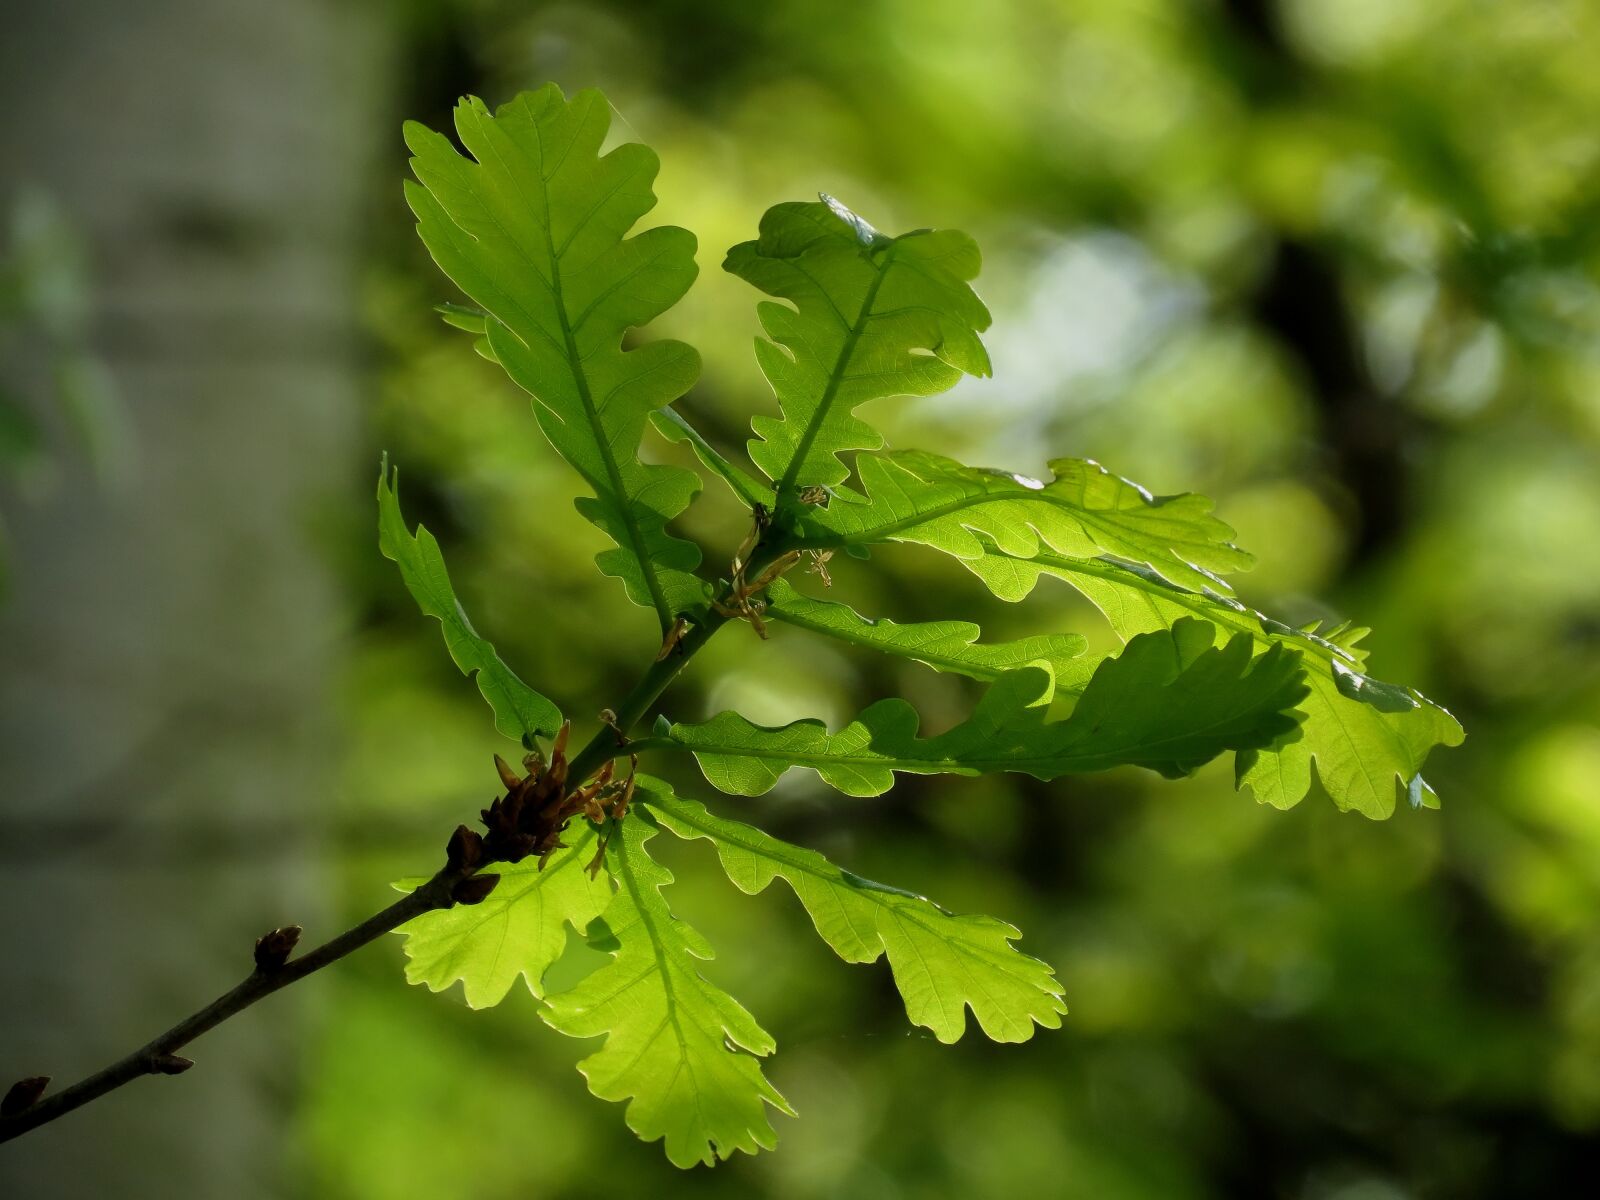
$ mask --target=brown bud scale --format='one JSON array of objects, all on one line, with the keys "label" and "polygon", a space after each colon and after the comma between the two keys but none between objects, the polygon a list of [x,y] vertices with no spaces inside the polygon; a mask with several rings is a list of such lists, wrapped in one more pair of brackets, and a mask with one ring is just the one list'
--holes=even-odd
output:
[{"label": "brown bud scale", "polygon": [[25,1077],[13,1084],[0,1101],[0,1116],[7,1117],[17,1116],[31,1107],[42,1097],[51,1077],[47,1076]]}]

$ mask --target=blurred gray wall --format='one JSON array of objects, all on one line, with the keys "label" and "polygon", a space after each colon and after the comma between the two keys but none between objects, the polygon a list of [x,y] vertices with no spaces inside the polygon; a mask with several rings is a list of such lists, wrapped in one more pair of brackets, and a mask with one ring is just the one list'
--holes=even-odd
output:
[{"label": "blurred gray wall", "polygon": [[[0,610],[0,1085],[36,1072],[69,1082],[131,1049],[235,982],[248,968],[252,937],[278,923],[301,921],[320,934],[316,832],[335,742],[329,696],[345,614],[312,530],[318,503],[353,480],[359,362],[354,323],[362,193],[383,123],[384,45],[375,7],[328,0],[63,0],[8,7],[0,43],[0,204],[28,182],[49,192],[89,239],[95,276],[92,346],[111,371],[132,431],[129,467],[119,478],[94,479],[75,450],[62,450],[60,487],[33,504],[7,499],[12,584]],[[24,1198],[284,1195],[287,1119],[298,1072],[295,1032],[304,1000],[280,995],[194,1046],[197,1067],[181,1079],[149,1078],[0,1150],[0,1196]],[[5,369],[24,378],[43,369],[26,354]]]}]

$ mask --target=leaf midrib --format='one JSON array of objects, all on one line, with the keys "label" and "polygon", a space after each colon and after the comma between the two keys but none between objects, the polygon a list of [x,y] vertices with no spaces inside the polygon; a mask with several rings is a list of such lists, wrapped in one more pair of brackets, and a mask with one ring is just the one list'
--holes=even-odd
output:
[{"label": "leaf midrib", "polygon": [[[618,466],[599,416],[577,346],[563,294],[561,259],[554,246],[549,178],[543,171],[544,151],[543,133],[537,121],[529,123],[539,149],[539,172],[543,219],[540,223],[551,268],[550,286],[571,373],[590,426],[592,436],[633,551],[663,630],[669,628],[674,618],[647,550]],[[501,157],[509,178],[518,179],[517,175]]]},{"label": "leaf midrib", "polygon": [[891,242],[877,266],[877,271],[867,291],[855,320],[848,329],[846,337],[812,419],[803,432],[788,466],[775,489],[781,497],[791,492],[837,396],[850,361],[872,312],[872,308],[883,282],[894,263],[897,246]]},{"label": "leaf midrib", "polygon": [[[689,1050],[689,1044],[679,1017],[679,1005],[660,931],[648,908],[632,857],[624,840],[619,846],[618,866],[623,885],[627,888],[640,922],[646,928],[661,982],[667,1021],[671,1026],[679,1048],[680,1070],[687,1065],[694,1093],[698,1098],[699,1086]],[[665,903],[657,888],[657,899]]]}]

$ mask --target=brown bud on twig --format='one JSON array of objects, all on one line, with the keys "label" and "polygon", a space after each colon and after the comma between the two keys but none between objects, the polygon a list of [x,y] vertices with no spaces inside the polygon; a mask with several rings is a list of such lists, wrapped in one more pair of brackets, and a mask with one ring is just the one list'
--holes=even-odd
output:
[{"label": "brown bud on twig", "polygon": [[473,876],[459,881],[452,887],[451,896],[455,903],[463,905],[474,905],[482,902],[492,893],[500,881],[500,876],[493,873]]},{"label": "brown bud on twig", "polygon": [[447,866],[452,870],[460,870],[473,867],[482,861],[484,848],[482,836],[464,825],[458,825],[447,844]]},{"label": "brown bud on twig", "polygon": [[287,961],[303,932],[299,925],[292,925],[272,930],[256,940],[254,950],[255,965],[259,971],[268,972],[281,968]]},{"label": "brown bud on twig", "polygon": [[514,789],[520,785],[522,779],[516,772],[499,754],[494,754],[494,760],[497,772],[504,787],[509,791]]},{"label": "brown bud on twig", "polygon": [[626,816],[631,801],[635,793],[637,784],[637,777],[638,755],[630,755],[630,771],[620,797],[614,806],[610,814],[613,820],[619,821]]},{"label": "brown bud on twig", "polygon": [[47,1076],[25,1077],[13,1084],[0,1101],[0,1116],[11,1117],[19,1115],[31,1107],[42,1097],[51,1077]]},{"label": "brown bud on twig", "polygon": [[177,1075],[185,1072],[195,1065],[192,1059],[177,1054],[164,1054],[154,1058],[151,1065],[156,1072],[167,1075]]},{"label": "brown bud on twig", "polygon": [[552,795],[559,796],[566,783],[569,772],[569,764],[565,757],[559,756],[553,756],[550,768],[544,779]]},{"label": "brown bud on twig", "polygon": [[660,649],[656,657],[655,662],[664,661],[674,650],[679,648],[692,625],[686,618],[678,615],[664,637]]}]

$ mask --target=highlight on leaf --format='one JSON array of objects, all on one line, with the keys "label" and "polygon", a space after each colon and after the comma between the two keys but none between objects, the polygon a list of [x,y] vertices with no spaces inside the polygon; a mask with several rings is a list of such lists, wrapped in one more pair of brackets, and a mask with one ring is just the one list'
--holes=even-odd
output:
[{"label": "highlight on leaf", "polygon": [[536,737],[553,735],[562,723],[562,715],[552,702],[529,687],[500,659],[492,644],[477,634],[455,596],[437,540],[420,524],[413,535],[407,528],[398,503],[398,468],[392,474],[385,456],[378,487],[380,553],[397,563],[406,586],[425,615],[438,618],[449,653],[463,674],[474,677],[481,693],[494,712],[497,730],[531,748]]},{"label": "highlight on leaf", "polygon": [[818,203],[780,203],[763,215],[758,238],[730,248],[723,267],[768,294],[790,303],[759,303],[758,313],[767,338],[756,340],[756,356],[779,401],[781,417],[755,416],[749,457],[775,484],[780,504],[791,505],[806,487],[839,485],[849,476],[841,452],[880,447],[881,436],[853,413],[865,401],[899,395],[924,396],[947,390],[964,374],[989,375],[991,363],[978,335],[991,323],[988,311],[969,285],[981,265],[977,247],[967,235],[951,230],[919,230],[896,237],[885,236],[830,196]]},{"label": "highlight on leaf", "polygon": [[[599,91],[584,91],[567,100],[554,84],[517,97],[492,113],[478,98],[464,98],[455,111],[455,131],[471,158],[459,153],[445,137],[413,121],[404,127],[416,181],[405,188],[422,240],[441,269],[480,308],[487,352],[535,399],[535,413],[547,438],[595,492],[577,501],[578,509],[617,544],[597,557],[603,572],[621,579],[632,601],[655,610],[662,629],[705,603],[704,587],[693,573],[701,557],[695,545],[669,533],[667,523],[686,508],[700,488],[697,475],[681,468],[642,464],[637,453],[647,417],[687,391],[699,374],[699,355],[683,342],[658,340],[624,351],[620,344],[627,329],[645,325],[676,303],[696,277],[694,235],[666,225],[627,238],[630,229],[656,202],[651,186],[660,164],[652,150],[633,142],[599,154],[610,124],[610,107]],[[474,329],[478,316],[454,305],[445,315],[454,324]]]},{"label": "highlight on leaf", "polygon": [[614,958],[571,989],[550,997],[542,1014],[552,1027],[573,1037],[606,1037],[600,1049],[578,1065],[596,1097],[627,1102],[626,1122],[645,1141],[663,1139],[669,1160],[682,1168],[776,1145],[766,1107],[794,1116],[788,1102],[766,1078],[758,1060],[774,1051],[774,1040],[737,1001],[702,976],[698,963],[713,958],[711,947],[697,931],[673,915],[661,891],[674,877],[651,858],[645,845],[657,832],[645,817],[636,814],[625,820],[607,844],[606,863],[617,890],[592,934],[591,945],[614,952]]},{"label": "highlight on leaf", "polygon": [[1009,1043],[1029,1040],[1036,1026],[1057,1028],[1066,1009],[1059,982],[1048,964],[1018,952],[1011,943],[1021,935],[1013,926],[987,916],[951,914],[924,897],[868,880],[838,867],[819,854],[776,839],[751,826],[712,814],[701,804],[676,796],[664,783],[652,780],[641,796],[662,826],[683,838],[710,840],[730,880],[747,895],[761,892],[776,878],[784,878],[804,905],[822,939],[847,963],[871,963],[886,954],[911,1022],[930,1029],[941,1042],[951,1043],[962,1037],[969,1007],[986,1037]]},{"label": "highlight on leaf", "polygon": [[1186,774],[1224,751],[1263,748],[1294,735],[1300,714],[1293,708],[1305,695],[1298,653],[1280,645],[1253,659],[1250,637],[1240,635],[1218,647],[1213,626],[1187,619],[1169,629],[1132,638],[1120,656],[1101,662],[1067,719],[1047,720],[1053,691],[1050,673],[1035,666],[1007,672],[988,689],[967,721],[933,738],[919,739],[917,711],[901,698],[879,701],[836,734],[817,721],[800,721],[778,728],[761,727],[729,711],[701,724],[659,724],[655,736],[638,744],[642,748],[672,747],[694,753],[707,779],[725,793],[761,795],[792,767],[812,768],[828,785],[853,796],[875,796],[891,788],[895,772],[970,775],[1000,771],[1023,772],[1043,780],[1127,765],[1144,766],[1171,778]]},{"label": "highlight on leaf", "polygon": [[842,493],[826,508],[809,509],[800,515],[798,545],[853,547],[892,541],[922,544],[967,561],[982,558],[993,547],[1012,557],[1029,558],[1046,549],[1074,557],[1114,556],[1144,563],[1174,581],[1190,585],[1223,587],[1218,575],[1249,569],[1254,558],[1232,544],[1233,530],[1211,514],[1211,501],[1193,494],[1159,497],[1087,460],[1057,459],[1050,464],[1055,477],[1047,483],[1001,471],[968,467],[942,456],[918,450],[859,456],[855,462],[865,495]]},{"label": "highlight on leaf", "polygon": [[1249,638],[1258,655],[1291,648],[1304,659],[1307,694],[1298,704],[1305,717],[1296,736],[1240,752],[1235,759],[1238,785],[1249,784],[1258,800],[1283,809],[1297,804],[1312,788],[1312,771],[1337,806],[1378,820],[1390,816],[1399,800],[1432,807],[1438,800],[1419,774],[1432,747],[1459,745],[1465,736],[1454,716],[1413,689],[1376,680],[1365,674],[1366,655],[1355,647],[1361,632],[1342,628],[1320,636],[1314,628],[1295,629],[1252,610],[1223,593],[1182,588],[1141,565],[1108,559],[1084,560],[1044,553],[1025,560],[996,553],[965,563],[1003,599],[1022,599],[1043,575],[1065,580],[1102,610],[1119,636],[1126,639],[1200,619],[1216,631],[1216,637]]}]

